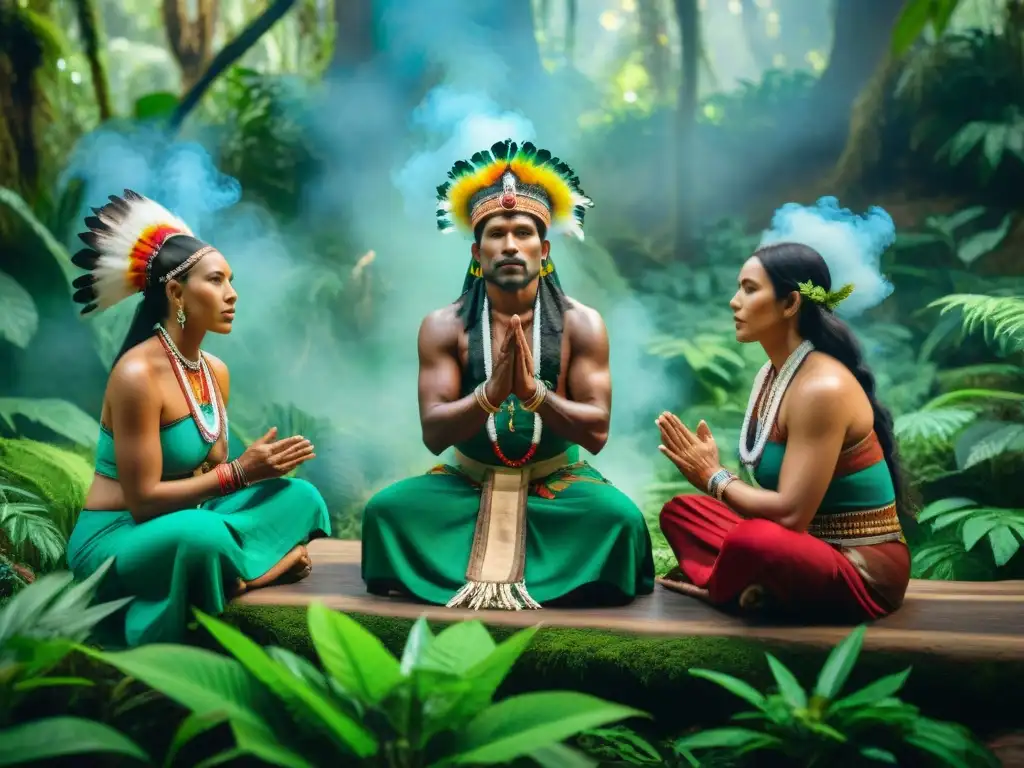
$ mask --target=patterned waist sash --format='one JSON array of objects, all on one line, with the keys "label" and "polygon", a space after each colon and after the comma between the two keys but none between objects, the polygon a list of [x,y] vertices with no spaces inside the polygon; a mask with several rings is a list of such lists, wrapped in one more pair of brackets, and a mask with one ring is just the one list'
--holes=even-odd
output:
[{"label": "patterned waist sash", "polygon": [[570,462],[566,453],[516,469],[485,464],[456,451],[456,462],[460,470],[482,484],[481,498],[466,576],[466,583],[447,604],[448,607],[493,608],[508,610],[539,609],[540,605],[530,597],[525,584],[526,524],[526,503],[530,482],[551,474]]},{"label": "patterned waist sash", "polygon": [[847,547],[862,546],[900,540],[904,537],[894,503],[880,508],[833,513],[818,513],[812,521],[807,532],[828,543]]}]

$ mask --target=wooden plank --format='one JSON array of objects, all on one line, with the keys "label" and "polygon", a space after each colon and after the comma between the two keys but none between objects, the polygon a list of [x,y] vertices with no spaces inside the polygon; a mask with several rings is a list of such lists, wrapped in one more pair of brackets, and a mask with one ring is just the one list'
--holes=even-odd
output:
[{"label": "wooden plank", "polygon": [[[733,637],[832,646],[849,632],[849,627],[835,626],[797,627],[755,622],[728,616],[701,602],[656,586],[653,594],[640,597],[627,606],[604,608],[548,608],[538,611],[469,611],[430,605],[399,597],[378,597],[367,594],[359,572],[360,541],[321,539],[309,545],[314,565],[312,575],[301,583],[264,588],[244,595],[239,602],[256,605],[305,605],[317,600],[336,610],[411,619],[424,615],[434,621],[458,621],[473,617],[492,625],[523,627],[540,623],[547,626],[600,629],[656,637],[708,636]],[[880,650],[925,652],[968,659],[1024,659],[1024,581],[976,582],[916,581],[910,584],[905,605],[893,615],[869,626],[864,647]]]}]

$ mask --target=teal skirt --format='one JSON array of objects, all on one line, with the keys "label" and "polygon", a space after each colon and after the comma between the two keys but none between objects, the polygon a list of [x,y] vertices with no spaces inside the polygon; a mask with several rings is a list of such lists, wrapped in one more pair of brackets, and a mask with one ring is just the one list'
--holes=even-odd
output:
[{"label": "teal skirt", "polygon": [[132,601],[103,626],[98,639],[107,647],[132,647],[149,643],[181,641],[193,616],[192,606],[215,616],[225,608],[227,592],[240,578],[249,581],[266,573],[295,546],[331,532],[328,512],[322,495],[307,481],[283,478],[262,482],[194,508],[172,512],[142,523],[136,523],[128,511],[82,511],[69,540],[66,559],[77,580],[86,578],[111,556],[115,560],[97,595],[101,601],[132,596]]}]

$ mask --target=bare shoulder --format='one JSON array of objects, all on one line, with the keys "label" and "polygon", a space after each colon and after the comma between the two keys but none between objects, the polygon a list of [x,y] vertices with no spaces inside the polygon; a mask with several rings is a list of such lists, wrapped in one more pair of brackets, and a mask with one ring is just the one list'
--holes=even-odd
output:
[{"label": "bare shoulder", "polygon": [[790,388],[794,397],[789,402],[800,402],[799,413],[814,414],[816,418],[835,416],[848,413],[849,409],[843,406],[849,403],[851,396],[856,396],[860,389],[859,385],[851,373],[842,363],[827,355],[813,352],[806,360],[798,374],[793,380]]},{"label": "bare shoulder", "polygon": [[462,329],[462,324],[456,304],[452,304],[433,311],[426,315],[421,323],[419,332],[420,344],[430,347],[446,347],[458,342],[459,335]]},{"label": "bare shoulder", "polygon": [[567,297],[567,307],[564,317],[564,323],[566,332],[573,344],[586,347],[607,343],[607,330],[602,316],[597,310],[584,304],[577,300]]},{"label": "bare shoulder", "polygon": [[148,341],[140,344],[127,351],[115,365],[111,372],[109,383],[110,388],[118,393],[133,392],[144,390],[148,390],[157,373],[160,360],[153,353],[153,349]]}]

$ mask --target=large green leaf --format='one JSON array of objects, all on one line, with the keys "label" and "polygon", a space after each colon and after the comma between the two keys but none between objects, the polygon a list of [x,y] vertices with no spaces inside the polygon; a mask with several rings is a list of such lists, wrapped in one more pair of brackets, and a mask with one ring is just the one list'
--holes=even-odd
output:
[{"label": "large green leaf", "polygon": [[1000,567],[1006,564],[1020,550],[1020,541],[1009,527],[1001,526],[988,532],[988,538],[993,554],[993,560],[996,566]]},{"label": "large green leaf", "polygon": [[57,662],[71,649],[71,642],[84,640],[98,622],[129,602],[130,597],[86,607],[92,602],[97,587],[113,563],[113,558],[108,558],[91,576],[76,584],[72,584],[73,576],[68,571],[46,574],[18,593],[0,609],[0,648],[11,649],[13,639],[20,637],[35,641],[52,640],[47,644],[33,643],[33,648],[39,658],[38,669]]},{"label": "large green leaf", "polygon": [[773,676],[778,684],[779,692],[787,703],[795,709],[805,709],[808,703],[806,693],[791,671],[787,668],[770,653],[766,653],[766,657]]},{"label": "large green leaf", "polygon": [[344,614],[329,609],[320,602],[314,602],[309,607],[307,616],[311,638],[324,668],[344,690],[369,702],[376,703],[381,701],[401,679],[401,672],[398,660],[391,654],[379,639],[355,621]]},{"label": "large green leaf", "polygon": [[963,240],[957,247],[957,256],[965,265],[969,266],[983,256],[996,249],[1008,234],[1012,221],[1012,215],[1006,215],[998,226],[992,229],[979,232]]},{"label": "large green leaf", "polygon": [[239,752],[251,755],[266,763],[284,768],[315,768],[315,766],[299,754],[282,744],[272,731],[263,728],[249,721],[231,720],[231,726],[232,732],[235,737]]},{"label": "large green leaf", "polygon": [[6,207],[19,217],[23,222],[39,240],[45,251],[53,258],[63,271],[68,282],[69,294],[71,281],[80,274],[80,270],[74,266],[66,249],[60,244],[47,227],[38,220],[25,200],[13,190],[5,187],[0,187],[0,204]]},{"label": "large green leaf", "polygon": [[293,708],[297,706],[303,709],[306,716],[317,719],[322,728],[339,746],[350,749],[360,757],[366,757],[376,753],[378,745],[372,734],[342,711],[320,690],[310,685],[301,677],[295,675],[286,667],[273,660],[261,647],[231,625],[195,610],[199,623],[257,679]]},{"label": "large green leaf", "polygon": [[891,35],[891,50],[894,56],[901,56],[910,50],[929,24],[933,24],[936,18],[936,4],[949,3],[949,0],[909,0],[905,4],[893,27]]},{"label": "large green leaf", "polygon": [[726,674],[714,671],[697,668],[693,668],[688,671],[691,676],[702,678],[713,682],[761,710],[765,709],[766,701],[765,696],[750,685],[744,681]]},{"label": "large green leaf", "polygon": [[819,675],[814,691],[815,696],[830,700],[836,697],[847,680],[858,658],[866,631],[866,625],[860,625],[855,629],[834,648],[827,659]]},{"label": "large green leaf", "polygon": [[202,649],[179,645],[151,644],[126,651],[106,652],[83,646],[81,652],[99,659],[165,695],[200,716],[225,713],[231,721],[247,725],[255,731],[274,735],[264,714],[277,712],[281,706],[257,680],[252,677],[236,659]]},{"label": "large green leaf", "polygon": [[536,749],[528,755],[542,768],[596,768],[599,764],[598,762],[578,750],[563,744],[556,744]]},{"label": "large green leaf", "polygon": [[781,746],[782,742],[779,738],[754,730],[736,727],[723,727],[700,732],[678,739],[675,743],[675,749],[688,751],[700,749],[741,749],[748,751],[769,746]]},{"label": "large green leaf", "polygon": [[198,736],[225,722],[228,718],[228,713],[224,711],[216,711],[200,714],[191,713],[184,719],[176,730],[174,736],[166,754],[164,764],[165,768],[173,766],[175,757],[183,746]]},{"label": "large green leaf", "polygon": [[[436,656],[431,662],[437,666],[429,667],[439,673],[459,675],[460,679],[452,681],[443,677],[429,678],[422,686],[424,692],[431,696],[430,708],[422,727],[423,737],[425,741],[437,733],[449,729],[456,730],[476,713],[484,710],[492,701],[497,690],[536,633],[537,627],[525,628],[496,646],[481,625],[488,643],[479,642],[481,646],[491,648],[490,653],[468,668],[463,668],[457,660],[447,656]],[[456,646],[456,638],[468,639],[476,630],[467,628],[464,635],[449,635],[447,640]],[[435,639],[434,645],[442,641],[442,637],[453,628],[462,624],[479,624],[479,622],[464,622],[448,628]],[[465,658],[470,659],[478,658],[478,653],[467,651]]]},{"label": "large green leaf", "polygon": [[560,743],[584,730],[633,717],[647,717],[646,713],[585,694],[574,692],[544,692],[525,694],[508,698],[486,709],[470,722],[457,736],[452,755],[441,760],[435,765],[464,764],[487,764],[504,763],[529,754],[539,748]]},{"label": "large green leaf", "polygon": [[135,117],[139,120],[147,120],[169,118],[180,103],[180,99],[176,94],[168,92],[152,92],[137,99],[134,106]]},{"label": "large green leaf", "polygon": [[8,274],[0,271],[0,337],[25,350],[38,328],[39,319],[35,304],[30,294]]},{"label": "large green leaf", "polygon": [[104,753],[121,755],[149,764],[150,758],[141,748],[125,735],[102,723],[75,717],[59,716],[16,725],[0,731],[0,766],[24,765],[65,756]]},{"label": "large green leaf", "polygon": [[420,664],[421,660],[433,641],[434,637],[424,616],[420,616],[411,629],[407,638],[400,663],[400,671],[403,676],[409,676],[416,667]]},{"label": "large green leaf", "polygon": [[52,398],[0,398],[0,418],[6,421],[11,430],[17,432],[14,417],[19,416],[38,424],[73,442],[86,447],[93,447],[98,439],[100,425],[95,419],[70,402]]},{"label": "large green leaf", "polygon": [[875,704],[896,694],[904,685],[912,669],[908,668],[902,672],[893,674],[882,678],[849,695],[830,704],[827,710],[827,716],[846,710],[863,706]]}]

